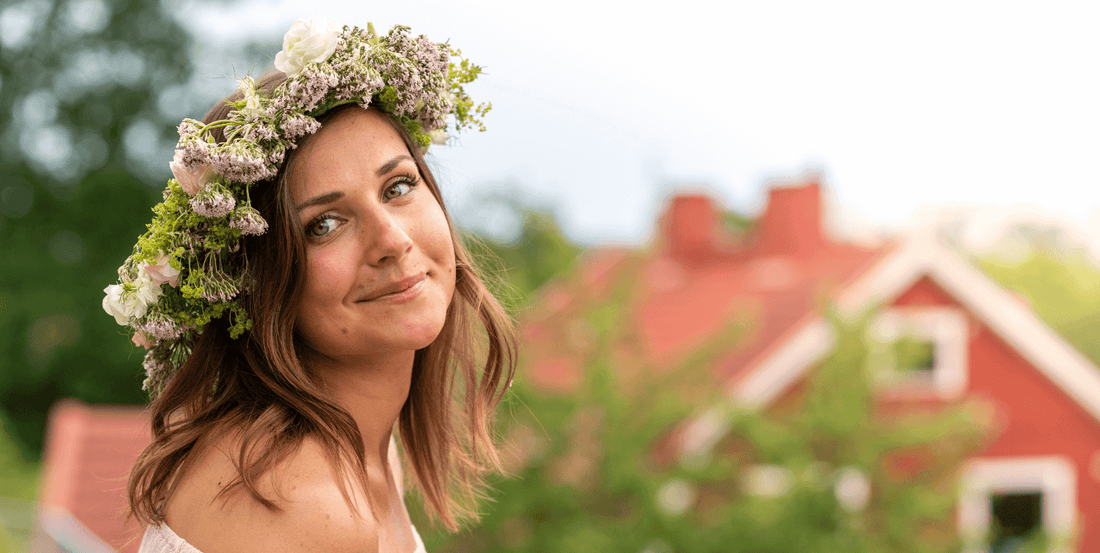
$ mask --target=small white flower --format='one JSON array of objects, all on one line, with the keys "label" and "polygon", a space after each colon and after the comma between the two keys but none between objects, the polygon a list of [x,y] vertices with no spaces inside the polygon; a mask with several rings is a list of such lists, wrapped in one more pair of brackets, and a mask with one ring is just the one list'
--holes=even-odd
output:
[{"label": "small white flower", "polygon": [[849,512],[861,511],[866,505],[869,499],[871,491],[871,484],[865,472],[858,468],[849,466],[842,469],[837,477],[834,489],[834,493],[840,506]]},{"label": "small white flower", "polygon": [[161,253],[158,257],[155,264],[145,264],[143,267],[144,272],[158,285],[167,283],[174,287],[178,287],[180,271],[172,267],[169,263],[169,257],[165,254]]},{"label": "small white flower", "polygon": [[318,18],[308,20],[298,19],[284,36],[283,50],[276,55],[274,66],[290,78],[298,74],[305,65],[312,62],[322,62],[326,60],[334,53],[337,43],[337,38],[340,27],[336,21],[328,21]]},{"label": "small white flower", "polygon": [[180,149],[176,149],[173,161],[169,164],[174,177],[186,193],[193,196],[200,192],[206,184],[212,181],[217,174],[210,165],[204,165],[195,170],[188,170],[183,162],[183,155]]},{"label": "small white flower", "polygon": [[239,110],[243,115],[248,116],[254,115],[258,116],[262,116],[264,112],[261,108],[261,102],[256,90],[256,83],[251,77],[247,76],[239,80],[238,90],[245,101],[246,105],[243,109]]},{"label": "small white flower", "polygon": [[445,145],[449,139],[449,134],[441,129],[436,129],[429,132],[429,136],[433,144],[440,145]]}]

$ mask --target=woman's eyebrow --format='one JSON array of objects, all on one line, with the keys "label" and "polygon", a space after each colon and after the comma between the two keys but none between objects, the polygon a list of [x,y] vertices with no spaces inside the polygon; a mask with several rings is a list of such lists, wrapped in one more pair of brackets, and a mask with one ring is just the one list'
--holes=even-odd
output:
[{"label": "woman's eyebrow", "polygon": [[[345,195],[341,192],[331,192],[310,199],[297,206],[295,210],[300,211],[304,208],[319,204],[326,203],[342,198]],[[377,172],[377,176],[382,176],[394,169],[402,162],[408,160],[414,160],[411,156],[403,154],[397,156],[381,166]]]},{"label": "woman's eyebrow", "polygon": [[399,155],[388,162],[382,165],[377,172],[377,176],[383,176],[392,170],[403,161],[408,160],[413,160],[412,156],[406,155]]},{"label": "woman's eyebrow", "polygon": [[296,211],[300,211],[307,207],[319,204],[327,203],[341,198],[344,196],[344,192],[332,192],[317,196],[306,201],[296,207]]}]

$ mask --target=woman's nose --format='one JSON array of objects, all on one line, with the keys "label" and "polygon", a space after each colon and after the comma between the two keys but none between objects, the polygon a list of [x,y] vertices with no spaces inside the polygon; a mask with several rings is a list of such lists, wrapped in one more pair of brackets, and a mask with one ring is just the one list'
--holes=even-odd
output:
[{"label": "woman's nose", "polygon": [[413,243],[401,218],[396,217],[385,210],[381,210],[373,217],[374,225],[366,225],[363,230],[365,243],[367,263],[377,266],[402,259],[411,251]]}]

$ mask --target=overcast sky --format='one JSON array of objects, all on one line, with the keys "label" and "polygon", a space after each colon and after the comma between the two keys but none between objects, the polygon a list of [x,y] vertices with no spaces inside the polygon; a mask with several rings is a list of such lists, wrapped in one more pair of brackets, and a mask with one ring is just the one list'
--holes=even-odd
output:
[{"label": "overcast sky", "polygon": [[1100,141],[1100,2],[826,2],[804,1],[703,2],[692,0],[659,3],[562,0],[548,2],[420,0],[414,3],[317,0],[302,2],[262,0],[228,6],[183,2],[174,5],[198,37],[197,52],[246,39],[278,40],[296,18],[318,16],[362,26],[371,20],[380,30],[401,22],[437,41],[448,41],[487,72],[468,89],[475,100],[493,102],[485,133],[466,133],[456,145],[432,150],[451,204],[493,187],[515,182],[533,201],[555,206],[570,237],[587,242],[643,243],[671,190],[707,190],[725,206],[752,214],[761,208],[767,185],[812,170],[822,172],[844,227],[898,226],[919,217],[924,205],[961,203],[1028,204],[1085,224],[1100,219],[1100,175],[1095,168]]}]

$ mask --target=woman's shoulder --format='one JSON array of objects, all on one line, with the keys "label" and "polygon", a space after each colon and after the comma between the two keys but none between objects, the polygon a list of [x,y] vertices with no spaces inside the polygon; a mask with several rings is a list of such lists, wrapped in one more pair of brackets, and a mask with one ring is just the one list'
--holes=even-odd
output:
[{"label": "woman's shoulder", "polygon": [[238,477],[235,460],[239,454],[239,444],[230,436],[217,441],[202,452],[174,491],[165,508],[165,520],[175,533],[204,553],[218,553],[224,551],[377,551],[378,535],[376,524],[365,501],[357,501],[358,513],[349,506],[338,483],[340,478],[323,447],[315,440],[308,438],[281,462],[254,482],[257,492],[277,506],[275,510],[267,508],[240,485],[227,493],[220,493]]}]

